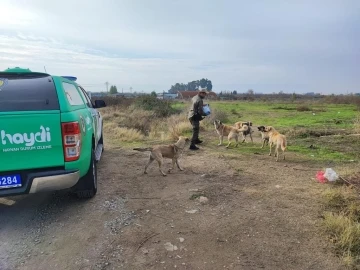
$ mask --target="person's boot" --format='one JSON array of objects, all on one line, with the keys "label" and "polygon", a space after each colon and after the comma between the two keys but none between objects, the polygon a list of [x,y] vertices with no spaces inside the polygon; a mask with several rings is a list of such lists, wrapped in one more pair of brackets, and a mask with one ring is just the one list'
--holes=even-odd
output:
[{"label": "person's boot", "polygon": [[192,150],[199,150],[199,149],[196,145],[192,143],[193,144],[191,144],[189,149]]},{"label": "person's boot", "polygon": [[198,138],[195,142],[195,144],[201,144],[203,141],[199,139]]}]

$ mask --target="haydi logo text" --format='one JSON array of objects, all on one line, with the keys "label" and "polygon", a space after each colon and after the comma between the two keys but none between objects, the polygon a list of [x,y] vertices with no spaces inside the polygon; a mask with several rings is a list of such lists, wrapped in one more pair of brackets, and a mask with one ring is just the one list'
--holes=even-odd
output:
[{"label": "haydi logo text", "polygon": [[39,132],[23,133],[18,133],[12,134],[8,133],[4,130],[0,130],[1,141],[2,145],[12,144],[19,145],[26,144],[24,145],[29,147],[32,146],[36,143],[41,143],[50,142],[51,140],[50,128],[46,127],[40,126],[40,130]]}]

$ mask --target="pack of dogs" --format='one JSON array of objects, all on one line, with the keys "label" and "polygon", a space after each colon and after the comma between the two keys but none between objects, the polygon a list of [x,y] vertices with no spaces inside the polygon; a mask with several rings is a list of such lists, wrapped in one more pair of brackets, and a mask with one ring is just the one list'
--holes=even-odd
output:
[{"label": "pack of dogs", "polygon": [[[157,145],[145,148],[134,148],[133,150],[144,152],[150,152],[149,160],[144,169],[144,174],[147,174],[147,169],[153,161],[157,161],[159,168],[159,170],[163,176],[168,175],[162,170],[163,159],[165,158],[172,159],[172,167],[168,170],[168,174],[174,169],[176,164],[179,170],[183,172],[183,168],[179,164],[179,159],[182,155],[182,154],[190,139],[181,135],[176,143],[168,145]],[[253,143],[252,133],[254,132],[252,129],[253,125],[251,121],[242,121],[236,122],[233,126],[224,124],[219,120],[214,120],[214,126],[219,138],[219,146],[223,145],[223,138],[227,136],[228,143],[225,148],[229,148],[234,139],[236,148],[239,144],[239,136],[242,136],[242,143],[246,142],[246,137],[249,136],[252,143]],[[265,144],[270,148],[269,156],[271,156],[273,147],[275,146],[275,150],[274,155],[277,162],[279,159],[280,149],[282,152],[282,157],[284,161],[287,144],[286,136],[277,131],[273,126],[261,126],[256,127],[261,134],[262,144],[261,148],[264,148]]]}]

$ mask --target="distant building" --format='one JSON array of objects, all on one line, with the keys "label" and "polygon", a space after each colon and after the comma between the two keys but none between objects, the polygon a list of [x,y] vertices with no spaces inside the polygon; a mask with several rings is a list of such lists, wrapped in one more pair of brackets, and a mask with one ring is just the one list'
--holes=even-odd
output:
[{"label": "distant building", "polygon": [[89,91],[87,92],[90,98],[95,97],[99,97],[108,96],[108,93],[104,92],[91,92]]},{"label": "distant building", "polygon": [[157,98],[160,99],[169,100],[176,99],[178,96],[178,94],[162,93],[157,93]]},{"label": "distant building", "polygon": [[[177,97],[180,99],[190,99],[195,96],[200,92],[197,91],[178,91]],[[208,93],[207,96],[208,99],[218,99],[218,97],[216,93],[211,91],[211,92]]]}]

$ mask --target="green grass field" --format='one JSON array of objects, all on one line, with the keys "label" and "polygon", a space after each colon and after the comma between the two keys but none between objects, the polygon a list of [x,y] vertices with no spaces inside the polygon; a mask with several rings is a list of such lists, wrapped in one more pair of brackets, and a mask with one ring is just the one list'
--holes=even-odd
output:
[{"label": "green grass field", "polygon": [[[307,157],[307,159],[318,161],[323,161],[327,163],[334,161],[341,162],[350,162],[359,161],[360,157],[360,137],[346,136],[346,134],[350,134],[355,132],[354,120],[358,117],[359,113],[354,105],[323,104],[316,103],[312,104],[277,103],[226,101],[209,101],[210,106],[216,115],[216,111],[226,112],[227,116],[226,124],[233,124],[239,120],[252,121],[256,131],[256,126],[265,125],[271,125],[288,136],[288,151],[296,153]],[[245,154],[248,153],[253,153],[260,150],[250,144],[243,144],[235,151],[240,151]],[[180,109],[187,109],[189,103],[175,103],[173,108]],[[216,136],[213,141],[216,143]]]},{"label": "green grass field", "polygon": [[[245,120],[249,119],[256,125],[272,125],[280,129],[282,128],[299,127],[315,127],[330,128],[332,127],[336,129],[345,128],[351,128],[358,113],[355,106],[351,105],[342,105],[328,104],[322,105],[320,104],[306,105],[311,110],[302,112],[296,110],[297,107],[302,105],[294,104],[272,104],[261,102],[249,102],[209,101],[210,107],[227,112],[229,115],[229,123],[233,123],[242,119]],[[185,108],[189,104],[177,103],[173,107],[180,109]]]}]

